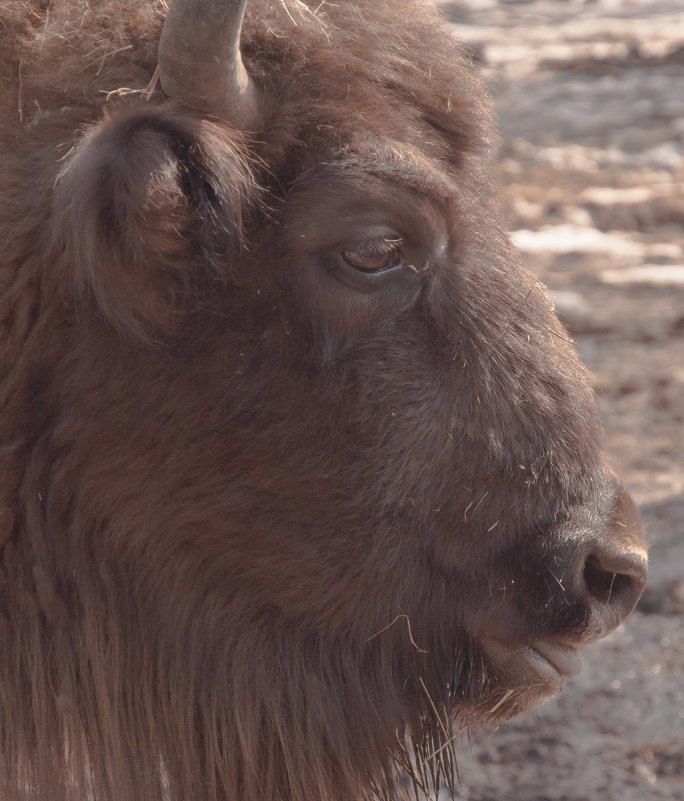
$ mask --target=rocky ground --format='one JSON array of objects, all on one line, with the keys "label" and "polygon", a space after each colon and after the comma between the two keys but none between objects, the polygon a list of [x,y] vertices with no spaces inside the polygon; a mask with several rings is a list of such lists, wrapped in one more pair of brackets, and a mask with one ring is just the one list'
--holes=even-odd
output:
[{"label": "rocky ground", "polygon": [[652,564],[649,585],[637,611],[615,634],[587,649],[583,674],[570,682],[560,698],[538,711],[461,745],[462,796],[469,801],[682,801],[684,797],[684,4],[679,0],[465,0],[457,2],[438,1],[491,89],[503,139],[497,176],[514,238],[528,262],[546,284],[560,314],[595,377],[612,462],[637,501],[648,526]]}]

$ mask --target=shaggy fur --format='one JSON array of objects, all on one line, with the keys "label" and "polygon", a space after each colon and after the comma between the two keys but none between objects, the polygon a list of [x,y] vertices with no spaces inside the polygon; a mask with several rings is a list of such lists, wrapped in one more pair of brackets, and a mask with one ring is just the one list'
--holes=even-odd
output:
[{"label": "shaggy fur", "polygon": [[[264,97],[262,128],[248,132],[156,93],[148,103],[140,94],[152,75],[165,4],[154,0],[4,0],[0,9],[0,540],[2,563],[0,594],[0,799],[6,801],[330,801],[393,797],[396,772],[409,772],[417,784],[454,780],[454,733],[516,714],[558,688],[518,655],[534,640],[586,641],[608,627],[599,567],[589,577],[584,561],[605,540],[636,548],[643,536],[600,453],[598,425],[588,380],[538,284],[517,262],[494,213],[486,171],[488,124],[478,85],[431,9],[407,0],[250,0],[241,43],[245,64]],[[401,239],[399,266],[370,275],[350,265],[392,252]],[[625,615],[636,598],[626,589],[612,605]]]}]

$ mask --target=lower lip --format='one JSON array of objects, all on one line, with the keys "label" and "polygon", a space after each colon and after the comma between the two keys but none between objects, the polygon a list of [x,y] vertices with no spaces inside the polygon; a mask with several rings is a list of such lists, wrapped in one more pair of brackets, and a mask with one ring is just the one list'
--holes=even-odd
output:
[{"label": "lower lip", "polygon": [[529,647],[527,655],[533,667],[538,671],[555,679],[560,678],[564,679],[577,675],[580,671],[582,666],[581,653],[579,648],[551,643],[543,641],[534,641]]}]

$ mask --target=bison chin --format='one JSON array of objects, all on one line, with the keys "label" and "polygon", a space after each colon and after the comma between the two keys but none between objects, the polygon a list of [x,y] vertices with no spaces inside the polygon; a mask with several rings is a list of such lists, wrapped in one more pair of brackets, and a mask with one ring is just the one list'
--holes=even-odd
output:
[{"label": "bison chin", "polygon": [[459,782],[457,751],[462,739],[470,732],[484,730],[517,716],[548,700],[562,690],[566,680],[581,671],[582,660],[580,647],[552,643],[541,640],[524,645],[484,639],[478,645],[471,643],[464,653],[456,652],[457,677],[454,682],[442,680],[441,686],[430,687],[421,676],[416,684],[424,705],[423,713],[416,716],[407,739],[395,753],[396,768],[404,780],[410,779],[417,789],[429,794],[442,785],[452,791],[457,790]]},{"label": "bison chin", "polygon": [[[413,686],[416,704],[415,714],[404,737],[398,737],[396,747],[391,749],[394,759],[394,774],[403,782],[410,781],[415,789],[432,796],[443,786],[457,794],[459,782],[457,755],[461,742],[469,732],[486,729],[529,710],[561,690],[566,678],[577,673],[582,665],[579,649],[569,646],[552,646],[541,641],[528,646],[505,645],[497,641],[484,641],[479,644],[472,643],[454,652],[454,674],[450,679],[430,677],[428,670],[418,677]],[[396,798],[391,788],[376,785],[375,792],[378,799]]]}]

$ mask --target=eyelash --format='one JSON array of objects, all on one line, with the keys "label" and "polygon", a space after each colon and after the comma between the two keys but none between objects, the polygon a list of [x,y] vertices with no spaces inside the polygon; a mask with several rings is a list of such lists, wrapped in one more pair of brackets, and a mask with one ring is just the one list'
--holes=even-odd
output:
[{"label": "eyelash", "polygon": [[387,237],[382,237],[365,242],[358,252],[364,255],[372,256],[377,255],[388,255],[394,252],[399,252],[399,248],[404,243],[401,237],[394,239]]}]

